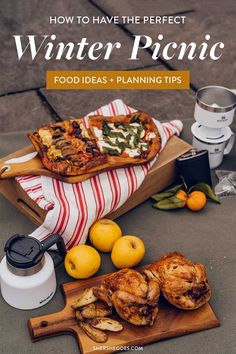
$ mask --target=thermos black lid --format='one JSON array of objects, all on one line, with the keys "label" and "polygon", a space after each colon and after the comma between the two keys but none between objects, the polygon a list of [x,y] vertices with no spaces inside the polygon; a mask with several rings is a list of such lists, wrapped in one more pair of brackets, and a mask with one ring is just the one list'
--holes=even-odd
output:
[{"label": "thermos black lid", "polygon": [[36,239],[32,237],[16,234],[11,237],[7,242],[4,249],[6,256],[7,262],[13,266],[13,267],[18,268],[24,269],[32,267],[39,263],[43,256],[44,252],[42,244]]}]

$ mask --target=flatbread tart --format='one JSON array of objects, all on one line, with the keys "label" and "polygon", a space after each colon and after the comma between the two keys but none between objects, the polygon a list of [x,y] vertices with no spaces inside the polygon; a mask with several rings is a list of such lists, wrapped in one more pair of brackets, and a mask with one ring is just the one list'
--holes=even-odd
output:
[{"label": "flatbread tart", "polygon": [[159,132],[151,117],[145,113],[141,112],[136,112],[131,114],[114,116],[92,116],[88,118],[88,128],[85,127],[83,118],[74,119],[46,125],[29,134],[28,135],[40,157],[44,166],[53,172],[66,176],[75,176],[125,166],[145,163],[154,158],[160,149],[161,145],[161,140]]}]

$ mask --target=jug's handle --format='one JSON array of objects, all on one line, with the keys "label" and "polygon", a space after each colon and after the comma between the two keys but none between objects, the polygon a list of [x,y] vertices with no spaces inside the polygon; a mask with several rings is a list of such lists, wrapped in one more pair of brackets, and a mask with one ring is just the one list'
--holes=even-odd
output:
[{"label": "jug's handle", "polygon": [[[236,89],[230,89],[231,92],[234,93],[235,97],[235,100],[236,101],[236,94]],[[236,106],[236,102],[234,103],[234,109]]]},{"label": "jug's handle", "polygon": [[234,144],[235,136],[236,135],[232,132],[231,131],[231,135],[229,140],[224,150],[224,155],[225,155],[229,154]]},{"label": "jug's handle", "polygon": [[54,254],[53,259],[55,266],[59,265],[64,259],[66,255],[66,249],[65,244],[63,239],[60,235],[56,234],[52,234],[54,235],[51,235],[45,240],[41,242],[42,246],[44,251],[48,250],[49,248],[55,244],[56,244],[58,251],[58,255]]}]

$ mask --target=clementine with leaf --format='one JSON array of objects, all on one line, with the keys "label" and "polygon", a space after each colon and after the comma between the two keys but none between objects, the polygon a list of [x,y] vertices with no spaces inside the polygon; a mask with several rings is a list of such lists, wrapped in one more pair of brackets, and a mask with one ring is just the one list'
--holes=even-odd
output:
[{"label": "clementine with leaf", "polygon": [[182,208],[185,207],[187,200],[188,197],[186,192],[184,190],[180,189],[175,196],[177,198],[184,201],[180,207]]},{"label": "clementine with leaf", "polygon": [[206,196],[203,192],[199,191],[194,191],[190,193],[187,200],[187,206],[190,210],[194,211],[198,211],[203,209],[207,201]]}]

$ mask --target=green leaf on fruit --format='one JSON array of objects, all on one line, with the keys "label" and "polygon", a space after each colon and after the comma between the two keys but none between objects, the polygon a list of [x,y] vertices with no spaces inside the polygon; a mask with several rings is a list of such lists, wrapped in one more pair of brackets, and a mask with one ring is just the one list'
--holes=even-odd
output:
[{"label": "green leaf on fruit", "polygon": [[211,187],[208,184],[204,183],[197,183],[197,184],[192,187],[191,187],[190,191],[200,191],[204,193],[208,198],[215,202],[220,204],[219,198],[217,196],[213,191]]},{"label": "green leaf on fruit", "polygon": [[155,200],[157,202],[175,195],[183,186],[183,184],[182,184],[175,186],[165,191],[151,196],[151,198]]},{"label": "green leaf on fruit", "polygon": [[184,201],[180,199],[175,196],[171,196],[171,197],[163,199],[154,204],[153,203],[153,207],[161,210],[171,210],[181,208],[185,205],[185,201]]}]

